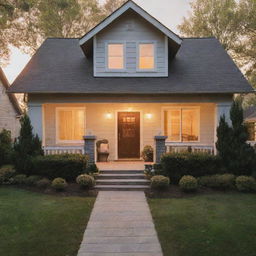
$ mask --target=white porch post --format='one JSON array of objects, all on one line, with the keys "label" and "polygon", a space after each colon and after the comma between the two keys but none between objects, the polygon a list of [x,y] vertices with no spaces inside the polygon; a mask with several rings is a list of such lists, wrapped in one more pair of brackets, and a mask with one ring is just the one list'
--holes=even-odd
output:
[{"label": "white porch post", "polygon": [[217,140],[217,128],[219,124],[220,118],[221,116],[225,115],[225,118],[228,124],[231,125],[230,115],[230,111],[232,103],[233,102],[226,102],[224,103],[218,103],[216,104],[215,113],[215,119],[214,142],[214,153],[216,154],[217,152],[215,144]]},{"label": "white porch post", "polygon": [[42,141],[43,137],[43,109],[42,104],[29,104],[28,107],[28,115],[30,119],[31,123],[33,127],[33,132],[36,136],[36,133]]}]

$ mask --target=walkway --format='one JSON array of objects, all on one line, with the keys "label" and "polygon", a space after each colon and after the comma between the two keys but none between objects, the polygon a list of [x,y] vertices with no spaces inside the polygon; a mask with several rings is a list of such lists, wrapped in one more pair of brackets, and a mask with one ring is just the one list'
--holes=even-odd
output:
[{"label": "walkway", "polygon": [[84,234],[83,240],[79,249],[78,256],[162,256],[162,251],[159,243],[150,212],[145,196],[144,192],[134,191],[100,191],[97,198],[87,227]]}]

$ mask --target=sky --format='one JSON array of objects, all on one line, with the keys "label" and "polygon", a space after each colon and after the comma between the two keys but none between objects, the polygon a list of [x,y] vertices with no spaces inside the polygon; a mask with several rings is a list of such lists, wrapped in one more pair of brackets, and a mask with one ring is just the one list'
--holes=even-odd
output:
[{"label": "sky", "polygon": [[[189,4],[191,0],[134,0],[134,1],[161,22],[168,27],[175,33],[179,34],[177,27],[182,21],[182,18],[187,15],[190,9],[190,5]],[[12,83],[17,76],[22,70],[28,62],[32,56],[22,53],[18,48],[11,47],[11,52],[12,52],[9,65],[3,68],[4,71],[10,83]],[[100,0],[100,2],[104,2],[104,0]]]}]

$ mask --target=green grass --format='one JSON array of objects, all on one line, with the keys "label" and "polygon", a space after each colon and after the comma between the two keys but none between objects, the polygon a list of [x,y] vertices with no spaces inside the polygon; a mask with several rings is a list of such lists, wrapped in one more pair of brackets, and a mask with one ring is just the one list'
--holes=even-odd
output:
[{"label": "green grass", "polygon": [[94,201],[94,198],[70,197],[59,197],[39,194],[13,188],[0,188],[0,255],[17,256],[76,256]]},{"label": "green grass", "polygon": [[165,256],[245,256],[251,256],[256,255],[256,194],[224,193],[217,193],[209,195],[196,195],[188,198],[172,199],[149,199],[149,203],[159,237]]}]

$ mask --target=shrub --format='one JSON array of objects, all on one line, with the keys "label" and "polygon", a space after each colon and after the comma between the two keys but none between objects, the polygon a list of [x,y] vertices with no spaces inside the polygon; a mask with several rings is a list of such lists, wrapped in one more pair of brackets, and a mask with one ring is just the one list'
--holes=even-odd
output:
[{"label": "shrub", "polygon": [[40,188],[48,188],[46,187],[50,186],[51,182],[49,179],[45,178],[44,178],[42,179],[41,179],[36,182],[36,186]]},{"label": "shrub", "polygon": [[190,175],[194,177],[199,177],[205,175],[210,175],[222,172],[220,158],[216,156],[204,153],[167,153],[162,156],[161,161],[161,168],[162,166],[161,174],[169,177],[171,181],[177,184],[181,178],[185,175]]},{"label": "shrub", "polygon": [[67,183],[65,179],[61,178],[56,178],[52,181],[51,185],[56,191],[60,191],[65,190],[66,186],[67,188]]},{"label": "shrub", "polygon": [[12,167],[14,166],[2,166],[2,168],[0,168],[0,184],[8,183],[13,176],[14,176],[15,172],[14,168]]},{"label": "shrub", "polygon": [[0,133],[0,167],[5,164],[10,164],[12,159],[13,151],[12,147],[11,132],[5,129],[3,129]]},{"label": "shrub", "polygon": [[89,164],[86,169],[86,173],[89,174],[94,174],[99,172],[99,170],[96,164]]},{"label": "shrub", "polygon": [[86,171],[86,158],[84,155],[76,154],[62,154],[60,155],[54,155],[40,156],[33,158],[31,162],[32,164],[32,168],[31,173],[51,179],[55,178],[60,177],[67,180],[68,181],[75,181],[76,177]]},{"label": "shrub", "polygon": [[180,179],[179,184],[180,187],[183,191],[188,192],[196,191],[198,188],[198,183],[196,178],[192,176],[188,175],[187,175],[185,176],[184,176]]},{"label": "shrub", "polygon": [[153,162],[153,150],[152,146],[148,145],[146,145],[143,150],[141,154],[141,155],[145,162]]},{"label": "shrub", "polygon": [[198,184],[201,186],[212,188],[217,188],[218,186],[218,178],[217,180],[218,175],[212,175],[210,176],[203,176],[198,178]]},{"label": "shrub", "polygon": [[167,177],[160,175],[156,175],[151,178],[151,188],[156,189],[163,190],[168,188],[170,183],[170,179]]},{"label": "shrub", "polygon": [[236,179],[236,186],[239,191],[246,192],[256,191],[256,182],[255,178],[248,176],[238,176]]},{"label": "shrub", "polygon": [[26,184],[30,186],[33,186],[37,184],[37,183],[41,178],[41,177],[36,175],[32,175],[26,178]]},{"label": "shrub", "polygon": [[95,183],[95,181],[93,177],[89,175],[85,174],[81,174],[83,175],[79,175],[76,179],[77,184],[78,184],[83,188],[90,189],[94,187]]},{"label": "shrub", "polygon": [[13,184],[22,185],[26,184],[26,179],[27,179],[26,175],[22,174],[18,174],[20,175],[17,175],[12,178],[12,182]]},{"label": "shrub", "polygon": [[232,174],[225,174],[221,175],[215,175],[199,177],[198,180],[199,185],[211,188],[226,189],[230,189],[234,188],[235,182],[235,176]]}]

